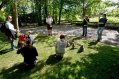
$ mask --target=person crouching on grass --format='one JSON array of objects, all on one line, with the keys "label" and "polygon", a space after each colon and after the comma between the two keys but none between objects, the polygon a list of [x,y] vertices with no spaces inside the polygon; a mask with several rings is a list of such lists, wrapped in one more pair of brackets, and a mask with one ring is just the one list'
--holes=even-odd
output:
[{"label": "person crouching on grass", "polygon": [[56,53],[56,57],[60,58],[59,57],[62,59],[65,52],[65,49],[67,45],[67,43],[65,39],[65,36],[64,35],[60,35],[60,39],[56,42],[56,48],[55,46]]},{"label": "person crouching on grass", "polygon": [[38,54],[36,47],[32,46],[32,43],[29,39],[26,43],[26,46],[24,46],[20,49],[18,49],[17,54],[20,54],[21,53],[24,58],[24,62],[27,68],[29,69],[30,67],[30,69],[34,67],[35,67],[35,65],[37,58],[35,58],[39,55]]}]

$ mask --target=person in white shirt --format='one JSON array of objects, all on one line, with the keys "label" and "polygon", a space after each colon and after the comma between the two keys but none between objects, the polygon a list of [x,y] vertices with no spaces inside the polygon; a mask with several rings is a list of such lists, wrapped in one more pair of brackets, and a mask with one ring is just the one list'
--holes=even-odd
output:
[{"label": "person in white shirt", "polygon": [[65,36],[64,35],[60,35],[60,41],[59,39],[56,43],[56,48],[55,46],[56,52],[56,56],[64,57],[63,56],[65,52],[65,49],[67,45],[67,41],[65,40]]},{"label": "person in white shirt", "polygon": [[51,16],[49,15],[46,19],[47,26],[48,34],[51,35],[52,35],[52,24],[53,20]]},{"label": "person in white shirt", "polygon": [[6,34],[11,41],[11,48],[13,49],[17,49],[14,47],[16,47],[14,43],[15,37],[15,32],[17,32],[17,30],[13,27],[15,26],[11,23],[12,19],[12,16],[8,16],[6,19],[6,21],[5,25],[7,29]]}]

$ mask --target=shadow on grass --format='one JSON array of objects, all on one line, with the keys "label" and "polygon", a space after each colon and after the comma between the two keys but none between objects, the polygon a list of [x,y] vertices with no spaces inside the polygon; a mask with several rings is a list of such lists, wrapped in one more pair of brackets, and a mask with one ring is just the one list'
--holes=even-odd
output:
[{"label": "shadow on grass", "polygon": [[83,76],[87,79],[119,79],[119,75],[118,77],[119,71],[119,61],[118,63],[119,57],[119,47],[104,46],[101,46],[93,48],[95,49],[99,52],[95,54],[91,54],[87,55],[87,56],[86,58],[82,58],[82,59],[84,62],[84,69],[82,69],[83,73],[82,71],[83,75],[81,76]]},{"label": "shadow on grass", "polygon": [[[119,47],[109,46],[105,45],[102,45],[92,48],[98,51],[98,53],[89,54],[82,57],[81,56],[81,60],[76,60],[72,62],[71,63],[72,58],[71,57],[65,58],[58,62],[55,61],[54,56],[54,55],[49,56],[49,57],[46,62],[42,61],[39,61],[36,66],[33,70],[25,71],[23,71],[23,69],[20,64],[15,65],[12,67],[7,69],[3,69],[0,73],[1,74],[3,79],[119,79],[119,75],[118,77],[119,71]],[[48,65],[51,64],[53,65]]]},{"label": "shadow on grass", "polygon": [[97,41],[92,41],[94,42],[90,42],[88,46],[92,46],[97,44],[99,42]]},{"label": "shadow on grass", "polygon": [[71,58],[66,58],[64,59],[58,63],[52,66],[54,67],[47,69],[47,71],[43,74],[41,74],[41,77],[44,76],[44,79],[81,79],[81,70],[80,72],[81,67],[79,67],[83,64],[81,62],[77,61],[74,63],[72,63],[70,62]]},{"label": "shadow on grass", "polygon": [[44,74],[41,74],[41,78],[43,76],[45,76],[45,79],[50,79],[48,78],[53,79],[119,79],[119,75],[118,77],[119,71],[119,61],[118,63],[119,57],[119,47],[103,46],[104,45],[97,47],[93,48],[95,49],[99,52],[98,53],[90,54],[83,57],[82,57],[80,61],[78,60],[72,63],[73,62],[70,62],[71,59],[69,58],[65,59],[62,61],[61,61],[53,66],[53,67],[48,69]]},{"label": "shadow on grass", "polygon": [[[41,73],[42,71],[41,71],[44,67],[48,65],[50,66],[49,64],[43,61],[41,61],[37,62],[37,64],[35,68],[31,70],[29,70],[25,69],[24,65],[22,64],[16,64],[13,66],[7,69],[2,69],[4,70],[0,71],[0,77],[3,79],[54,79],[58,78],[54,75],[58,74],[60,76],[59,79],[63,79],[64,77],[64,79],[68,78],[68,76],[71,72],[69,68],[68,71],[66,69],[66,75],[65,73],[63,74],[62,74],[60,69],[64,69],[63,71],[65,72],[65,68],[64,67],[66,66],[67,69],[69,65],[70,67],[71,65],[72,64],[68,61],[72,58],[64,58],[63,60],[56,64],[51,64],[55,67],[51,67],[49,68],[45,71],[42,72],[44,72],[43,74]],[[54,61],[52,60],[50,61],[48,62],[51,63]],[[48,59],[52,57],[54,55],[51,55]],[[32,76],[30,75],[36,75],[34,76],[30,77]],[[72,66],[73,68],[73,65]],[[73,74],[73,71],[72,72]],[[52,73],[53,72],[55,73]],[[78,79],[78,76],[77,77]]]},{"label": "shadow on grass", "polygon": [[31,72],[29,71],[26,72],[26,69],[24,68],[24,64],[22,63],[19,64],[16,64],[10,68],[6,69],[2,69],[2,72],[1,70],[0,75],[2,75],[2,79],[22,79],[23,76],[24,78],[24,73],[26,77],[27,76],[30,74],[27,72]]},{"label": "shadow on grass", "polygon": [[[23,63],[17,64],[16,64],[13,66],[7,69],[2,69],[0,72],[0,78],[3,79],[33,79],[29,76],[38,71],[39,71],[44,67],[45,63],[43,61],[39,61],[35,67],[36,68],[30,69],[28,69]],[[2,76],[2,77],[1,78],[1,76]]]},{"label": "shadow on grass", "polygon": [[59,62],[61,59],[56,58],[54,53],[52,56],[51,54],[47,60],[46,59],[46,64],[49,65],[53,65]]},{"label": "shadow on grass", "polygon": [[0,41],[4,42],[7,41],[7,37],[4,33],[0,32]]},{"label": "shadow on grass", "polygon": [[4,54],[8,52],[12,51],[12,49],[3,49],[5,50],[0,50],[0,55]]}]

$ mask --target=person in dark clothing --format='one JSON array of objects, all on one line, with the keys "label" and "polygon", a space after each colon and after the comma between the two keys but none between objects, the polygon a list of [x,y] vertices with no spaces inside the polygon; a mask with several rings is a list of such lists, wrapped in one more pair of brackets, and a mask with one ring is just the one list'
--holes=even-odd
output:
[{"label": "person in dark clothing", "polygon": [[105,25],[107,21],[106,14],[103,14],[101,19],[99,19],[99,23],[98,24],[99,26],[97,30],[97,34],[98,36],[97,41],[100,41],[102,38],[102,33],[104,29]]},{"label": "person in dark clothing", "polygon": [[89,20],[88,16],[84,16],[83,23],[83,34],[81,35],[86,37],[87,35],[87,29]]},{"label": "person in dark clothing", "polygon": [[29,39],[26,43],[26,46],[25,46],[17,51],[17,54],[21,54],[20,53],[22,54],[24,58],[24,62],[26,65],[27,66],[31,68],[35,66],[35,63],[37,59],[36,56],[38,56],[38,54],[36,49],[33,45],[32,47],[32,43]]}]

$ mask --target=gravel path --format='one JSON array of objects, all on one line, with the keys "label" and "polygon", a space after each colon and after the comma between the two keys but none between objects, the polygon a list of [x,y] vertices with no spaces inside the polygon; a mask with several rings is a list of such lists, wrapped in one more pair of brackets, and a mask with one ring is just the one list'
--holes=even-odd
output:
[{"label": "gravel path", "polygon": [[[71,25],[62,25],[58,26],[60,25],[57,25],[53,26],[53,33],[54,35],[64,33],[69,36],[73,36],[80,37],[82,34],[82,28],[80,27],[75,26]],[[111,30],[104,30],[103,33],[101,42],[106,42],[104,43],[110,44],[119,45],[119,33],[117,31]],[[37,33],[41,35],[46,34],[47,34],[47,31],[46,26],[42,26],[40,27],[30,28],[26,27],[28,28],[23,28],[19,29],[22,31],[20,32],[25,32],[29,30],[33,31],[33,33]],[[92,28],[88,27],[88,35],[86,39],[93,40],[93,41],[97,39],[97,29]]]}]

